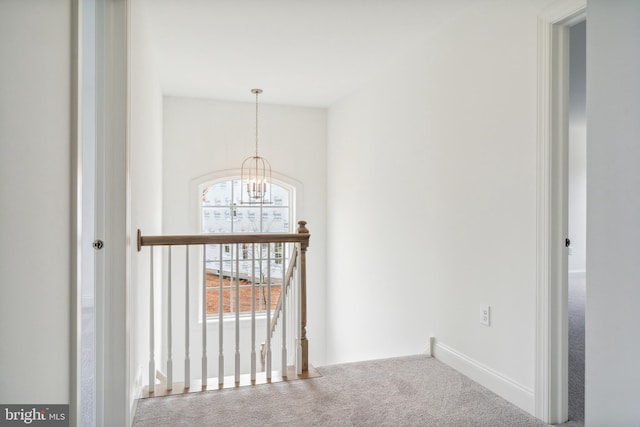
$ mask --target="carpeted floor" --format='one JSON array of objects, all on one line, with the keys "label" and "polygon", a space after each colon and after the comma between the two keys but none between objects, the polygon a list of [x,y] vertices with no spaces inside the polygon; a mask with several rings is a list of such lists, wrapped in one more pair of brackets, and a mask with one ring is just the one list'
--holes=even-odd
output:
[{"label": "carpeted floor", "polygon": [[95,386],[95,336],[94,332],[95,326],[95,315],[93,307],[82,307],[82,323],[81,350],[82,354],[81,369],[81,384],[82,426],[90,426],[95,424],[94,414]]},{"label": "carpeted floor", "polygon": [[323,376],[318,378],[158,398],[139,400],[133,425],[137,427],[150,426],[326,426],[479,426],[506,427],[545,426],[545,424],[439,361],[424,355],[329,366],[317,368]]},{"label": "carpeted floor", "polygon": [[569,375],[568,379],[569,395],[569,419],[575,421],[580,425],[584,422],[584,401],[585,379],[585,312],[586,282],[584,273],[570,273],[568,283],[569,287],[568,292],[568,310],[569,312],[568,321],[569,358],[568,363]]}]

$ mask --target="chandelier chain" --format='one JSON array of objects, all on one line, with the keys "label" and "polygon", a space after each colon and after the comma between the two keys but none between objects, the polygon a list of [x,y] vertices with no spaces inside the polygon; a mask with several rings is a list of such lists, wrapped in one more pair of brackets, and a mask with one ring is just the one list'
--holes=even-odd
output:
[{"label": "chandelier chain", "polygon": [[256,93],[256,125],[255,123],[256,142],[255,147],[256,157],[258,157],[258,93]]},{"label": "chandelier chain", "polygon": [[256,99],[255,106],[255,158],[259,157],[258,154],[258,141],[259,137],[258,130],[258,116],[259,114],[258,97],[262,90],[258,89],[253,89],[252,91],[255,95]]}]

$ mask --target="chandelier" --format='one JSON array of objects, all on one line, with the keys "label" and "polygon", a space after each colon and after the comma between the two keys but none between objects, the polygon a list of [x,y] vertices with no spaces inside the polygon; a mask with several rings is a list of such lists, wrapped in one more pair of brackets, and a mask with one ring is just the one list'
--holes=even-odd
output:
[{"label": "chandelier", "polygon": [[258,96],[263,92],[262,89],[252,89],[251,93],[255,94],[256,99],[255,104],[256,117],[255,132],[255,155],[248,157],[243,161],[241,169],[241,204],[262,204],[269,203],[268,198],[271,194],[271,167],[268,161],[264,158],[259,156],[258,151]]}]

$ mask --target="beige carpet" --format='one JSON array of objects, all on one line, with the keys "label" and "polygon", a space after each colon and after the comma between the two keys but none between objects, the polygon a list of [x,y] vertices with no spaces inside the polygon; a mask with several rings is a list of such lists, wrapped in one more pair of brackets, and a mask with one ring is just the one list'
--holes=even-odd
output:
[{"label": "beige carpet", "polygon": [[140,400],[133,425],[137,427],[150,426],[387,426],[503,426],[507,427],[544,426],[545,424],[437,360],[423,355],[329,366],[317,368],[323,376],[318,378],[158,398]]},{"label": "beige carpet", "polygon": [[568,288],[568,338],[569,344],[568,365],[569,373],[568,377],[569,397],[569,405],[568,407],[569,419],[580,423],[584,423],[585,368],[585,316],[586,284],[584,272],[581,274],[569,274]]}]

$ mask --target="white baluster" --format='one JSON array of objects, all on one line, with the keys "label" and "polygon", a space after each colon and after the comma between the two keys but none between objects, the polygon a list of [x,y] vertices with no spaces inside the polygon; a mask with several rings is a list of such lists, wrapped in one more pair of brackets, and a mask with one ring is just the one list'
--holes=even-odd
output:
[{"label": "white baluster", "polygon": [[167,300],[168,298],[167,327],[168,340],[167,347],[168,356],[167,361],[167,390],[172,390],[173,379],[172,370],[173,372],[172,349],[172,261],[171,254],[172,256],[171,245],[168,248],[168,280],[167,285],[168,287]]},{"label": "white baluster", "polygon": [[[300,288],[302,281],[302,268],[300,268],[301,264],[298,264],[296,286],[296,310],[297,314],[296,319],[297,339],[296,370],[298,375],[302,375],[302,357],[303,353],[302,346],[302,311],[301,313],[302,301],[301,297],[302,293]],[[298,262],[301,263],[303,258],[301,258],[302,252],[301,245],[299,242],[296,246],[298,257]]]},{"label": "white baluster", "polygon": [[258,289],[259,293],[259,297],[258,302],[259,300],[258,312],[263,310],[264,291],[263,287],[264,283],[264,276],[262,267],[263,267],[263,246],[262,242],[259,246],[259,251],[260,249],[258,261],[259,265],[259,285],[260,285]]},{"label": "white baluster", "polygon": [[[292,350],[291,358],[292,356],[292,361],[295,365],[296,332],[295,334],[296,314],[296,300],[297,291],[296,293],[298,264],[299,259],[296,252],[294,270],[292,276],[292,282],[288,291],[292,294],[288,297],[290,311],[289,312],[290,324],[292,328],[289,341],[290,347]],[[291,244],[292,253],[296,251],[296,247],[295,244]]]},{"label": "white baluster", "polygon": [[207,301],[206,288],[207,290],[206,275],[206,245],[207,244],[203,245],[202,272],[203,276],[202,291],[202,387],[206,389],[208,376],[207,373],[207,338],[206,334],[207,318],[206,306]]},{"label": "white baluster", "polygon": [[[293,364],[295,364],[296,350],[295,352],[296,344],[296,320],[297,295],[297,287],[298,281],[297,276],[299,259],[296,255],[296,264],[292,279],[291,290],[292,294],[289,299],[290,299],[290,321],[291,319],[290,325],[292,325],[292,330],[290,342],[292,351],[291,355]],[[295,250],[295,243],[293,246],[293,250]]]},{"label": "white baluster", "polygon": [[256,335],[256,318],[255,295],[255,260],[256,262],[255,253],[255,242],[252,246],[252,259],[251,298],[251,381],[255,383],[256,377],[256,349],[255,345]]},{"label": "white baluster", "polygon": [[185,282],[185,363],[184,386],[186,389],[190,388],[190,356],[189,351],[190,343],[189,310],[189,247],[187,244],[186,249],[186,258],[185,269],[186,273]]},{"label": "white baluster", "polygon": [[281,338],[282,352],[282,374],[283,378],[287,378],[287,346],[286,341],[287,337],[286,330],[287,321],[286,298],[286,285],[285,281],[286,275],[286,247],[287,245],[283,243],[282,248],[282,279],[280,299],[281,301],[281,311],[280,316],[282,324],[282,334]]},{"label": "white baluster", "polygon": [[[294,270],[292,275],[290,284],[289,284],[287,293],[288,319],[288,324],[291,325],[292,330],[288,338],[288,346],[292,351],[292,358],[295,353],[295,306],[294,302],[296,293],[295,292],[295,284],[296,286],[295,274],[296,270]],[[295,253],[295,248],[292,244],[292,253]],[[292,262],[297,262],[297,256]],[[289,359],[288,362],[289,365]]]},{"label": "white baluster", "polygon": [[296,288],[295,288],[297,281],[294,275],[289,290],[291,294],[288,299],[289,301],[289,316],[290,320],[289,324],[291,325],[292,330],[290,334],[289,343],[292,350],[290,358],[292,357],[291,361],[295,364],[295,351],[296,345],[295,322],[295,318],[296,314],[295,310],[296,306],[295,302],[296,300]]},{"label": "white baluster", "polygon": [[234,294],[232,290],[233,289],[234,273],[234,266],[235,268],[234,259],[234,247],[230,244],[228,245],[229,249],[230,258],[229,267],[229,283],[228,287],[229,293],[229,313],[231,313],[235,306],[234,301]]},{"label": "white baluster", "polygon": [[219,386],[224,384],[224,360],[223,337],[224,304],[223,275],[223,254],[222,245],[220,245],[220,253],[219,286],[219,303],[218,312],[219,320],[218,324],[219,328],[219,346],[218,381]]},{"label": "white baluster", "polygon": [[239,245],[236,243],[236,277],[235,320],[235,382],[239,384],[240,378],[240,320],[239,316],[240,308],[239,304],[240,298],[239,290],[240,286],[239,267]]},{"label": "white baluster", "polygon": [[295,351],[295,290],[296,278],[295,280],[297,257],[295,251],[295,244],[290,244],[290,248],[292,255],[292,261],[294,265],[291,278],[290,279],[291,281],[288,287],[287,295],[288,309],[288,322],[291,327],[291,332],[288,338],[288,348],[292,350],[288,356],[293,358],[288,360],[288,363],[294,359]]},{"label": "white baluster", "polygon": [[272,376],[272,367],[271,340],[271,244],[268,244],[267,249],[267,291],[266,314],[266,323],[267,327],[266,344],[267,349],[266,356],[266,370],[267,380],[270,380]]},{"label": "white baluster", "polygon": [[155,334],[154,327],[154,262],[153,245],[150,248],[150,311],[149,309],[150,317],[150,334],[149,341],[150,345],[149,364],[149,393],[155,393],[155,363],[154,348],[155,344],[154,335]]}]

